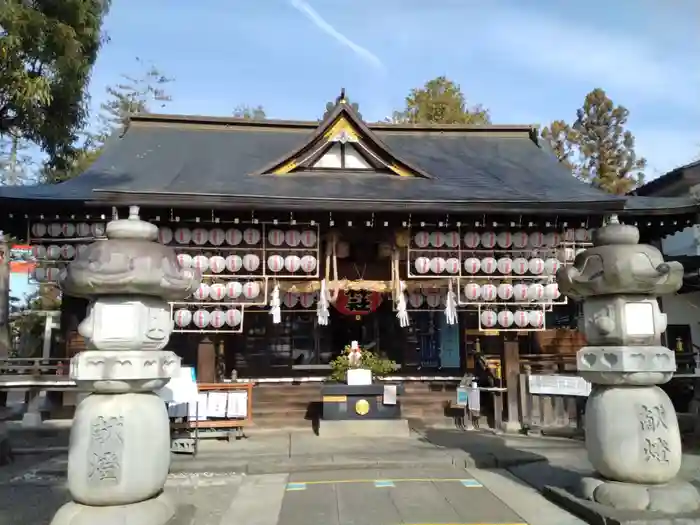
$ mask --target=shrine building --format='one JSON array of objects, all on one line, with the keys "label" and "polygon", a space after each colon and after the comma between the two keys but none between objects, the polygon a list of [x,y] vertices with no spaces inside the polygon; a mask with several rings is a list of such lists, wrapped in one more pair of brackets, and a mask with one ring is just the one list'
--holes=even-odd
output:
[{"label": "shrine building", "polygon": [[[1,229],[32,245],[38,263],[31,279],[41,283],[53,283],[85,245],[102,239],[106,221],[127,216],[129,206],[139,205],[141,218],[159,226],[161,242],[174,246],[181,264],[201,269],[204,282],[192,297],[171,305],[176,329],[169,347],[196,368],[199,381],[252,380],[261,385],[321,382],[330,373],[329,363],[352,340],[398,363],[395,378],[416,382],[456,382],[483,363],[479,355],[500,359],[509,348],[511,359],[545,353],[573,353],[583,342],[575,329],[577,309],[559,294],[553,273],[591,243],[591,232],[613,215],[640,228],[642,242],[656,240],[697,223],[698,204],[690,197],[611,196],[576,179],[539,140],[536,126],[393,125],[363,122],[341,95],[322,122],[241,119],[174,115],[134,115],[124,132],[111,140],[87,172],[61,184],[0,188]],[[55,357],[69,357],[85,348],[76,326],[85,317],[86,301],[63,297],[59,338],[51,351]]]}]

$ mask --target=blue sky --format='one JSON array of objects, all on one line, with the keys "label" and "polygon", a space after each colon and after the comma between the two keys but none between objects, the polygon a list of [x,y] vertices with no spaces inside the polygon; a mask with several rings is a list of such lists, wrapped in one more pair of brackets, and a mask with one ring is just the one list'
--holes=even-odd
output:
[{"label": "blue sky", "polygon": [[153,63],[175,81],[168,87],[174,101],[158,111],[189,114],[228,115],[238,104],[263,105],[271,118],[316,119],[343,86],[367,120],[378,120],[400,107],[409,90],[440,74],[459,82],[470,101],[488,106],[495,123],[545,123],[558,118],[572,120],[587,91],[602,86],[615,101],[631,109],[630,128],[637,136],[639,153],[647,157],[651,167],[648,179],[700,155],[700,37],[696,27],[700,16],[700,3],[696,0],[578,0],[432,0],[355,0],[347,3],[336,0],[200,0],[193,2],[166,0],[115,1],[105,24],[112,41],[102,49],[90,86],[95,109],[104,98],[105,87],[119,80],[120,73],[136,72],[135,56]]}]

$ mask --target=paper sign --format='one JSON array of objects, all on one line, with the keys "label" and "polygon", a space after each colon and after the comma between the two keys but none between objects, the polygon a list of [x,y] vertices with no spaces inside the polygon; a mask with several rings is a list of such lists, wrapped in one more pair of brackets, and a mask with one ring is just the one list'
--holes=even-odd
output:
[{"label": "paper sign", "polygon": [[383,404],[388,405],[397,405],[397,385],[384,385],[383,394]]}]

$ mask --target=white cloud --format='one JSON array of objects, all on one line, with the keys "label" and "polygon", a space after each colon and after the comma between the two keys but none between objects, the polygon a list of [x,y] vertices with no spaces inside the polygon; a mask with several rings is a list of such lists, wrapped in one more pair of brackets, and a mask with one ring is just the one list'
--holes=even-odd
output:
[{"label": "white cloud", "polygon": [[371,66],[379,70],[384,70],[384,64],[374,53],[354,42],[338,31],[304,0],[290,0],[291,5],[308,19],[319,29],[349,49],[356,55]]},{"label": "white cloud", "polygon": [[691,46],[682,49],[659,46],[653,37],[646,38],[644,31],[637,35],[615,33],[554,17],[547,14],[500,6],[486,10],[482,25],[485,51],[497,54],[499,58],[515,65],[544,72],[554,78],[559,77],[589,83],[591,88],[601,84],[613,92],[618,92],[627,100],[636,98],[640,101],[659,101],[700,112],[700,71],[696,69],[697,60]]}]

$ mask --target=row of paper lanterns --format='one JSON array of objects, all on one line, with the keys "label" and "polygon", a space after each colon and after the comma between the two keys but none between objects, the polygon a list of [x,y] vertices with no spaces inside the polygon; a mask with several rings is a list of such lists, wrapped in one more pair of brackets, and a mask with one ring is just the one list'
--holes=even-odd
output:
[{"label": "row of paper lanterns", "polygon": [[[203,273],[210,271],[216,275],[227,270],[232,273],[238,273],[243,269],[251,273],[256,272],[260,267],[261,262],[259,256],[255,254],[247,254],[243,256],[233,254],[225,257],[218,255],[209,257],[202,255],[192,256],[186,253],[179,253],[177,257],[181,267],[196,269]],[[275,273],[286,271],[292,273],[300,271],[307,273],[315,273],[317,266],[317,258],[311,255],[300,256],[292,254],[285,257],[278,254],[268,256],[266,263],[269,270]]]},{"label": "row of paper lanterns", "polygon": [[78,254],[84,251],[89,245],[85,244],[75,245],[39,245],[41,244],[32,246],[32,252],[34,257],[39,260],[61,260],[71,260]]},{"label": "row of paper lanterns", "polygon": [[186,328],[192,324],[198,328],[203,329],[211,326],[212,328],[219,329],[227,326],[231,328],[235,328],[241,324],[243,317],[242,312],[238,309],[233,308],[225,310],[216,309],[211,311],[203,309],[193,311],[184,308],[173,311],[173,317],[176,327],[183,329]]},{"label": "row of paper lanterns", "polygon": [[495,301],[497,300],[522,302],[533,301],[554,301],[560,298],[561,296],[557,283],[542,284],[538,283],[530,284],[521,284],[502,283],[497,285],[489,283],[481,285],[477,283],[467,283],[464,287],[464,298],[469,301]]},{"label": "row of paper lanterns", "polygon": [[413,235],[413,244],[419,248],[458,248],[462,242],[466,248],[475,249],[479,248],[490,249],[500,248],[505,249],[513,248],[520,249],[528,247],[534,248],[558,246],[562,242],[572,242],[586,243],[591,241],[591,231],[583,228],[572,230],[568,230],[563,234],[556,232],[545,233],[541,232],[528,233],[523,231],[513,232],[506,231],[498,233],[492,231],[482,232],[468,232],[463,235],[455,231],[449,232],[433,231],[435,232],[420,231]]},{"label": "row of paper lanterns", "polygon": [[[207,244],[214,246],[220,246],[225,244],[231,246],[238,246],[242,244],[253,246],[258,245],[262,239],[262,235],[260,229],[248,228],[243,230],[232,228],[226,230],[219,228],[210,229],[200,228],[178,228],[174,230],[167,227],[160,227],[158,234],[158,240],[163,244],[174,242],[181,245],[193,244],[197,246],[203,246]],[[284,231],[277,229],[267,231],[267,240],[270,245],[277,247],[286,246],[292,248],[300,247],[309,248],[315,248],[318,240],[316,232],[312,230],[290,230]]]},{"label": "row of paper lanterns", "polygon": [[78,237],[82,238],[91,237],[103,237],[105,233],[105,223],[82,223],[52,223],[48,224],[40,223],[36,223],[31,226],[30,230],[32,237],[37,238],[45,237],[52,238],[56,238],[63,237],[67,238]]},{"label": "row of paper lanterns", "polygon": [[489,309],[487,310],[482,310],[480,316],[480,322],[482,327],[491,328],[498,326],[505,328],[509,328],[514,325],[520,328],[526,328],[530,327],[539,328],[543,328],[545,323],[545,312],[541,310],[518,310],[514,311],[506,310],[502,310],[498,312]]},{"label": "row of paper lanterns", "polygon": [[[228,301],[244,300],[251,301],[259,298],[263,290],[260,283],[253,281],[242,283],[235,281],[230,281],[226,283],[212,283],[214,284],[201,283],[191,296],[198,301],[204,301],[208,300],[219,301],[230,300]],[[308,308],[312,306],[316,300],[316,293],[312,292],[299,293],[295,292],[287,292],[280,295],[284,305],[288,308],[292,308],[298,305],[304,308]]]},{"label": "row of paper lanterns", "polygon": [[438,274],[445,273],[454,275],[460,273],[461,265],[465,272],[472,275],[482,273],[490,275],[497,273],[505,275],[511,274],[522,275],[529,274],[554,276],[563,263],[557,258],[537,258],[528,259],[521,257],[513,259],[506,257],[498,258],[488,257],[481,259],[474,257],[467,258],[462,265],[457,258],[427,257],[417,257],[414,262],[415,271],[422,275],[430,273]]},{"label": "row of paper lanterns", "polygon": [[40,282],[57,282],[61,276],[65,273],[65,268],[51,267],[35,267],[32,272],[32,276],[35,281]]}]

